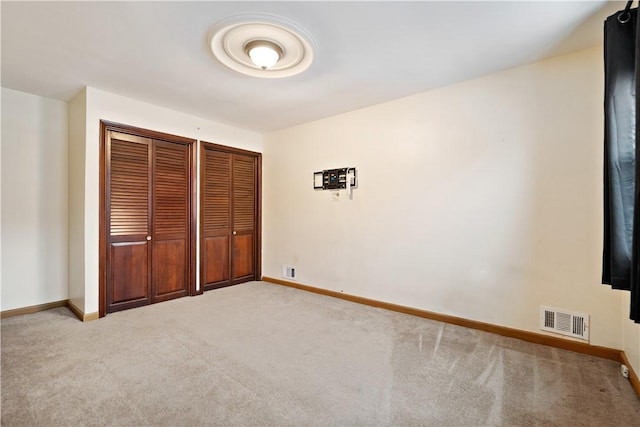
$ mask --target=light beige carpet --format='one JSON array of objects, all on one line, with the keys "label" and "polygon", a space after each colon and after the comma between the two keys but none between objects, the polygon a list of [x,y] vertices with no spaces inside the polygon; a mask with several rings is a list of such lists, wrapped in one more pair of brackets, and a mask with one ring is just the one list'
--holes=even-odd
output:
[{"label": "light beige carpet", "polygon": [[407,425],[640,426],[640,402],[627,380],[623,379],[615,362],[365,306],[266,283],[254,282],[116,314],[88,323],[81,323],[65,308],[2,320],[1,375],[2,425],[118,425],[125,426],[154,425]]}]

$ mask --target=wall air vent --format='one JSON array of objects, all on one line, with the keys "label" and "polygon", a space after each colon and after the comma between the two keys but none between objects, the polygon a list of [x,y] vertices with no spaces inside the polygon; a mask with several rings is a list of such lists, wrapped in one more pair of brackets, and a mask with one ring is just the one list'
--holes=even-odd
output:
[{"label": "wall air vent", "polygon": [[589,341],[589,317],[587,314],[572,312],[566,310],[553,308],[549,307],[541,306],[541,313],[540,326],[541,330],[552,332]]},{"label": "wall air vent", "polygon": [[282,267],[282,277],[287,279],[291,279],[295,280],[296,278],[296,268],[292,266],[283,264]]}]

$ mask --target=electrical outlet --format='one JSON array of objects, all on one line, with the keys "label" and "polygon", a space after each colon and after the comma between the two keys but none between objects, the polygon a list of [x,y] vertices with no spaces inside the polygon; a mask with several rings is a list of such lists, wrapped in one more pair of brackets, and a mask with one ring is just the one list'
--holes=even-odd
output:
[{"label": "electrical outlet", "polygon": [[626,365],[622,364],[620,368],[622,376],[625,378],[629,378],[629,369]]}]

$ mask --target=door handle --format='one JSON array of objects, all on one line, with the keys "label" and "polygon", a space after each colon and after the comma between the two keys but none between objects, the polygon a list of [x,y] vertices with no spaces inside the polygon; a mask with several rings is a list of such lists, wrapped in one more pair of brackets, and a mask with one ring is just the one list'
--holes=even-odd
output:
[{"label": "door handle", "polygon": [[146,236],[146,240],[149,241],[153,238],[150,236]]},{"label": "door handle", "polygon": [[238,233],[234,230],[232,234],[235,235]]}]

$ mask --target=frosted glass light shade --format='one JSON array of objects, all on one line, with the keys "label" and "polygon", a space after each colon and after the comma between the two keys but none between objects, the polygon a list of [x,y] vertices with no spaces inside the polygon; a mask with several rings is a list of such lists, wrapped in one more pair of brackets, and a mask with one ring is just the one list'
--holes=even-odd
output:
[{"label": "frosted glass light shade", "polygon": [[249,55],[253,63],[264,70],[270,68],[277,63],[280,57],[277,52],[269,47],[262,46],[252,48],[249,52]]},{"label": "frosted glass light shade", "polygon": [[261,69],[264,70],[271,68],[281,59],[283,52],[281,48],[273,42],[258,40],[250,42],[246,45],[245,50],[247,54],[255,65]]}]

